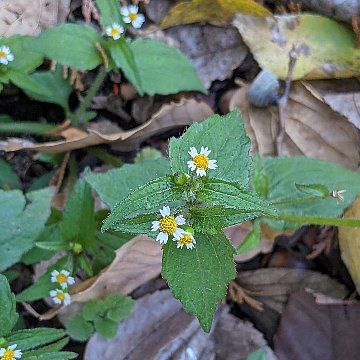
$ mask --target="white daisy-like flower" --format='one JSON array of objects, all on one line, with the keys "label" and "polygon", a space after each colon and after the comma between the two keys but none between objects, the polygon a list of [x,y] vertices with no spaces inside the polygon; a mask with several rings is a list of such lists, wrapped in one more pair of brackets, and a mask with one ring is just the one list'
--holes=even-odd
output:
[{"label": "white daisy-like flower", "polygon": [[22,356],[22,351],[20,350],[15,350],[17,346],[17,344],[12,344],[14,345],[11,345],[6,348],[1,348],[0,350],[0,354],[1,360],[9,360],[20,359]]},{"label": "white daisy-like flower", "polygon": [[196,242],[193,236],[190,232],[185,232],[176,238],[175,236],[173,240],[177,242],[177,248],[183,248],[183,246],[186,246],[186,249],[193,249],[196,243]]},{"label": "white daisy-like flower", "polygon": [[60,272],[56,270],[53,270],[51,273],[51,282],[56,283],[57,283],[63,288],[61,289],[65,289],[69,286],[67,285],[73,285],[75,282],[74,278],[70,276],[70,272],[66,270],[61,270]]},{"label": "white daisy-like flower", "polygon": [[157,235],[156,240],[160,242],[160,244],[166,244],[170,235],[176,238],[181,236],[185,231],[178,227],[185,224],[185,218],[181,215],[176,216],[172,215],[169,206],[164,206],[160,211],[162,218],[158,221],[153,221],[151,231],[155,231],[159,230],[159,234]]},{"label": "white daisy-like flower", "polygon": [[123,15],[123,19],[125,23],[131,24],[134,28],[141,28],[145,20],[144,14],[138,13],[139,9],[137,5],[131,5],[129,6],[125,6],[121,7],[121,14]]},{"label": "white daisy-like flower", "polygon": [[119,24],[118,23],[114,23],[110,26],[106,27],[105,31],[107,36],[110,37],[111,37],[115,40],[118,40],[124,32],[124,28]]},{"label": "white daisy-like flower", "polygon": [[55,304],[61,304],[68,305],[71,303],[71,299],[70,295],[62,290],[58,289],[50,291],[50,295]]},{"label": "white daisy-like flower", "polygon": [[0,47],[0,64],[7,65],[8,65],[8,63],[14,60],[14,56],[12,52],[11,52],[9,47],[4,45]]},{"label": "white daisy-like flower", "polygon": [[209,169],[216,169],[217,167],[217,161],[215,160],[210,160],[208,157],[212,151],[207,148],[209,147],[204,147],[202,146],[199,154],[195,147],[191,147],[189,152],[188,150],[189,155],[193,158],[189,161],[187,163],[191,171],[196,171],[197,176],[206,176],[206,170]]}]

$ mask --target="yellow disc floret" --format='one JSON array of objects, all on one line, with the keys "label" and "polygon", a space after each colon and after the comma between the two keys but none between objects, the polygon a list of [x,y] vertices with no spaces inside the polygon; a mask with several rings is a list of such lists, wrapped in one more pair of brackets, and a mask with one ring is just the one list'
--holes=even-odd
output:
[{"label": "yellow disc floret", "polygon": [[6,58],[7,56],[7,54],[3,51],[0,50],[0,58]]},{"label": "yellow disc floret", "polygon": [[177,223],[174,216],[172,215],[171,215],[163,217],[160,221],[160,225],[159,228],[160,232],[163,232],[169,234],[167,235],[172,235],[175,231],[177,227]]},{"label": "yellow disc floret", "polygon": [[59,292],[56,294],[56,298],[62,302],[65,300],[65,294],[63,292]]},{"label": "yellow disc floret", "polygon": [[129,16],[130,20],[132,21],[136,20],[137,16],[137,14],[135,13],[130,12],[128,16]]},{"label": "yellow disc floret", "polygon": [[11,360],[15,359],[15,351],[11,349],[7,349],[4,354],[1,358],[1,360]]},{"label": "yellow disc floret", "polygon": [[180,244],[185,246],[189,245],[193,243],[193,239],[191,235],[187,234],[183,235],[179,240],[176,241]]},{"label": "yellow disc floret", "polygon": [[61,273],[59,273],[56,278],[58,283],[61,284],[67,282],[67,276]]},{"label": "yellow disc floret", "polygon": [[113,37],[119,35],[120,33],[119,29],[115,28],[112,28],[110,32],[110,36]]},{"label": "yellow disc floret", "polygon": [[200,153],[193,157],[193,161],[196,167],[196,168],[201,169],[207,169],[209,162],[209,161],[208,157],[203,154]]}]

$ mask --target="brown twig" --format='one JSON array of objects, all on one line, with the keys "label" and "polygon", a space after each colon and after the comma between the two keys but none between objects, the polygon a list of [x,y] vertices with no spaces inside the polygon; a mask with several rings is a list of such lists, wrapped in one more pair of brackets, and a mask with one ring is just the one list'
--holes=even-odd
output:
[{"label": "brown twig", "polygon": [[56,189],[55,193],[57,194],[60,190],[64,177],[66,168],[70,157],[71,151],[67,151],[69,152],[66,152],[63,159],[59,169],[58,172],[57,180],[56,185]]},{"label": "brown twig", "polygon": [[280,98],[278,102],[279,124],[279,130],[278,134],[276,138],[276,145],[277,155],[280,155],[282,152],[282,146],[285,134],[285,114],[286,106],[288,101],[291,85],[293,75],[296,63],[298,56],[295,46],[294,45],[289,53],[289,59],[288,72],[287,77],[285,83],[285,89],[283,94]]},{"label": "brown twig", "polygon": [[58,306],[53,308],[49,310],[45,313],[44,314],[40,314],[29,304],[25,302],[22,302],[23,307],[34,317],[40,320],[41,321],[49,320],[55,317],[61,309],[64,306]]},{"label": "brown twig", "polygon": [[95,46],[98,51],[100,54],[103,60],[103,61],[105,68],[108,68],[109,64],[109,60],[107,55],[106,54],[106,53],[102,47],[101,47],[100,43],[96,43]]},{"label": "brown twig", "polygon": [[240,285],[235,282],[237,281],[230,281],[229,286],[229,295],[231,300],[237,303],[241,304],[245,302],[253,308],[259,311],[263,311],[264,310],[264,306],[261,302],[256,300],[249,295],[256,295],[256,293],[245,289],[240,286]]}]

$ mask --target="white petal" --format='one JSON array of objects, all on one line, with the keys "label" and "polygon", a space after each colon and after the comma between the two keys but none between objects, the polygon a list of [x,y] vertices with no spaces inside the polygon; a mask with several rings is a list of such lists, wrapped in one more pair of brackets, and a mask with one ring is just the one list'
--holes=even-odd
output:
[{"label": "white petal", "polygon": [[202,145],[200,153],[206,155],[204,156],[208,156],[211,152],[212,151],[207,148],[209,147],[205,147],[205,149]]},{"label": "white petal", "polygon": [[66,276],[67,278],[70,274],[70,272],[66,270],[62,270],[61,273],[62,274]]},{"label": "white petal", "polygon": [[0,351],[0,356],[3,356],[6,350],[5,348],[1,348]]},{"label": "white petal", "polygon": [[129,7],[124,6],[122,7],[121,7],[120,11],[123,16],[128,16],[130,12],[128,8]]},{"label": "white petal", "polygon": [[65,295],[64,304],[65,305],[69,305],[71,303],[71,299],[70,295],[66,293]]},{"label": "white petal", "polygon": [[53,299],[52,299],[55,304],[61,304],[61,299],[60,301],[57,297],[53,297]]},{"label": "white petal", "polygon": [[196,167],[195,163],[191,160],[190,159],[187,163],[189,168],[190,168],[191,171],[193,171],[197,168]]},{"label": "white petal", "polygon": [[206,176],[206,171],[203,169],[197,169],[196,172],[197,175],[201,177]]},{"label": "white petal", "polygon": [[166,244],[168,240],[168,234],[166,233],[160,232],[157,237],[156,240],[157,241],[161,242],[159,243],[162,244]]},{"label": "white petal", "polygon": [[57,295],[57,291],[55,290],[51,290],[49,294],[51,297],[55,297]]},{"label": "white petal", "polygon": [[59,275],[59,272],[57,270],[53,270],[51,273],[51,276],[57,277],[55,276]]},{"label": "white petal", "polygon": [[66,289],[68,285],[67,282],[64,282],[60,284],[60,285],[62,289]]},{"label": "white petal", "polygon": [[179,239],[186,233],[183,229],[179,228],[178,228],[174,231],[173,236],[174,238],[178,240]]},{"label": "white petal", "polygon": [[113,37],[114,40],[117,40],[122,36],[119,34],[115,35]]},{"label": "white petal", "polygon": [[139,9],[138,6],[133,4],[134,5],[130,5],[128,8],[130,13],[134,13],[137,14]]},{"label": "white petal", "polygon": [[184,225],[186,222],[185,218],[181,215],[180,215],[175,218],[177,225]]},{"label": "white petal", "polygon": [[20,350],[15,350],[14,355],[15,359],[20,359],[22,356],[22,351]]},{"label": "white petal", "polygon": [[217,162],[217,160],[209,160],[208,167],[210,169],[216,169],[218,167]]},{"label": "white petal", "polygon": [[159,229],[160,225],[160,222],[158,221],[154,221],[153,220],[152,225],[151,231],[155,231]]},{"label": "white petal", "polygon": [[188,152],[191,157],[196,157],[194,156],[198,155],[198,153],[195,147],[190,147],[190,151],[188,151]]},{"label": "white petal", "polygon": [[0,57],[0,63],[6,65],[8,64],[8,60],[6,58],[2,57]]},{"label": "white petal", "polygon": [[177,243],[177,248],[182,248],[183,246],[183,244],[179,243]]},{"label": "white petal", "polygon": [[132,20],[129,18],[131,17],[125,16],[124,15],[123,20],[125,23],[130,24]]},{"label": "white petal", "polygon": [[13,350],[17,347],[17,344],[13,344],[13,345],[8,346],[8,349]]},{"label": "white petal", "polygon": [[107,27],[106,27],[105,31],[107,36],[111,36],[111,27],[109,26]]},{"label": "white petal", "polygon": [[14,56],[11,52],[10,55],[9,53],[7,57],[8,61],[13,61],[14,60]]},{"label": "white petal", "polygon": [[187,244],[186,247],[187,249],[191,249],[194,248],[194,244],[192,242],[191,244]]},{"label": "white petal", "polygon": [[67,280],[67,282],[70,286],[71,285],[75,283],[75,281],[74,277],[69,276]]},{"label": "white petal", "polygon": [[145,20],[144,16],[141,14],[139,14],[136,19],[132,22],[133,27],[137,29],[141,28]]},{"label": "white petal", "polygon": [[51,282],[55,283],[56,281],[57,283],[57,277],[56,276],[52,276],[51,278]]},{"label": "white petal", "polygon": [[170,207],[168,206],[164,206],[163,209],[160,210],[160,213],[163,217],[171,215],[170,214]]}]

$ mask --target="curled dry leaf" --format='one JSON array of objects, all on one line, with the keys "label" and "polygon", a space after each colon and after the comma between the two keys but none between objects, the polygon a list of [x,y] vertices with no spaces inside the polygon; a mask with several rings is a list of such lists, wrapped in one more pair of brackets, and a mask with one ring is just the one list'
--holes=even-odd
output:
[{"label": "curled dry leaf", "polygon": [[[341,253],[341,257],[347,267],[352,278],[354,282],[358,293],[360,293],[360,229],[358,228],[351,228],[339,227],[339,244]],[[360,218],[360,195],[356,200],[344,214],[344,217],[353,218]]]},{"label": "curled dry leaf", "polygon": [[16,34],[25,35],[37,35],[44,29],[55,26],[60,23],[64,22],[69,12],[70,0],[0,0],[0,36],[8,36]]},{"label": "curled dry leaf", "polygon": [[301,79],[313,79],[346,78],[360,75],[360,48],[356,48],[356,37],[352,30],[334,20],[321,16],[311,14],[291,15],[285,15],[270,17],[265,17],[237,14],[233,23],[239,30],[244,41],[249,47],[254,57],[262,68],[271,72],[284,80],[288,75],[289,53],[294,46],[302,51],[297,59],[292,78],[296,80]]},{"label": "curled dry leaf", "polygon": [[60,135],[65,139],[42,143],[34,143],[25,139],[17,138],[10,138],[6,141],[0,141],[0,150],[6,151],[31,150],[42,152],[58,153],[100,144],[105,143],[112,143],[115,148],[124,151],[130,151],[134,149],[143,141],[153,135],[178,127],[183,127],[205,119],[214,113],[212,109],[204,102],[197,101],[191,98],[184,98],[177,102],[173,102],[164,105],[146,122],[140,126],[134,129],[126,131],[122,130],[115,124],[107,120],[89,123],[86,130],[82,130],[77,128],[70,128],[62,131]]},{"label": "curled dry leaf", "polygon": [[275,339],[275,352],[279,360],[315,360],[324,359],[328,360],[355,359],[359,358],[360,348],[360,342],[355,334],[359,331],[360,303],[348,305],[340,304],[320,305],[316,303],[312,294],[302,291],[291,295],[288,304],[285,309]]},{"label": "curled dry leaf", "polygon": [[276,360],[273,352],[267,345],[261,333],[255,329],[251,323],[243,321],[230,314],[228,306],[223,306],[216,315],[212,332],[208,334],[203,331],[195,318],[184,311],[178,301],[174,299],[169,290],[164,290],[147,295],[136,301],[134,310],[130,316],[123,320],[119,325],[117,334],[113,339],[107,340],[96,334],[91,337],[87,345],[85,353],[85,360],[105,358],[136,360],[144,359],[144,353],[149,360],[172,359],[176,360],[185,359],[214,360],[214,359],[245,360],[251,351],[258,348],[263,348],[267,355],[267,360]]},{"label": "curled dry leaf", "polygon": [[208,25],[185,25],[172,28],[165,31],[166,35],[171,37],[180,44],[180,48],[192,62],[197,72],[205,87],[209,88],[213,80],[224,80],[231,76],[234,69],[240,65],[248,54],[248,50],[239,33],[236,29],[231,27],[225,28]]},{"label": "curled dry leaf", "polygon": [[[359,146],[357,129],[342,116],[333,110],[310,91],[301,82],[293,82],[285,114],[285,134],[284,141],[280,155],[290,156],[301,155],[334,162],[351,169],[357,169],[359,162]],[[265,108],[259,108],[250,104],[247,98],[248,85],[224,95],[223,104],[223,110],[230,110],[239,109],[242,113],[244,118],[246,131],[252,142],[252,151],[259,153],[261,157],[276,155],[276,139],[279,129],[279,123],[278,110],[276,106],[269,106]]]}]

